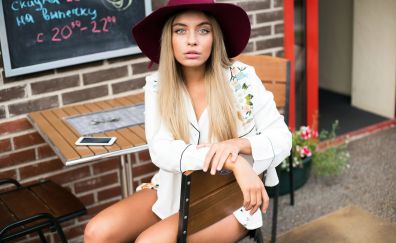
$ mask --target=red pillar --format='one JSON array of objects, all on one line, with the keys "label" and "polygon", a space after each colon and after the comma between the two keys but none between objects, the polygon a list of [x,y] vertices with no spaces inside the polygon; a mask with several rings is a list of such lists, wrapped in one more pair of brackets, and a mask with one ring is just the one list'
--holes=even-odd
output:
[{"label": "red pillar", "polygon": [[306,0],[306,62],[307,102],[307,124],[310,126],[316,126],[317,129],[318,121],[318,87],[318,50],[318,0]]},{"label": "red pillar", "polygon": [[295,70],[295,64],[294,45],[295,41],[294,36],[294,0],[284,0],[284,57],[290,60],[291,63],[290,68],[290,91],[291,89],[289,100],[289,119],[288,124],[290,129],[294,130],[295,128]]}]

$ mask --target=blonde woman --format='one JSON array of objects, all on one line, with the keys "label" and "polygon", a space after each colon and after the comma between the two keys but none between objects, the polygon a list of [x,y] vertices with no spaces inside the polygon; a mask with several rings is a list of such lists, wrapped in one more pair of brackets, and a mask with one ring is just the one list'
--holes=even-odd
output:
[{"label": "blonde woman", "polygon": [[250,32],[250,23],[247,15],[240,7],[230,4],[215,3],[211,0],[170,0],[167,5],[155,11],[134,27],[133,33],[139,47],[154,62],[159,63],[159,71],[146,78],[145,93],[145,124],[146,136],[152,161],[159,168],[159,172],[152,178],[152,189],[144,189],[106,209],[93,218],[86,227],[84,238],[85,242],[176,242],[181,178],[181,173],[187,170],[203,170],[212,175],[221,170],[229,170],[233,172],[245,198],[242,207],[244,214],[242,218],[235,213],[204,229],[187,237],[187,242],[235,242],[245,234],[247,229],[252,229],[262,226],[261,213],[267,210],[269,200],[263,184],[257,175],[267,169],[266,185],[273,186],[278,183],[275,167],[288,155],[291,147],[291,135],[282,117],[277,110],[271,93],[265,90],[252,67],[229,59],[241,53],[249,40]]}]

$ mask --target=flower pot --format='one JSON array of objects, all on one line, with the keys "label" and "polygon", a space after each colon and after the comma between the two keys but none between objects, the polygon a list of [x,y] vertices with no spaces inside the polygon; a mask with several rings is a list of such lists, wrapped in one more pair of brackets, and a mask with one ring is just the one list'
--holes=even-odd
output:
[{"label": "flower pot", "polygon": [[[309,158],[304,159],[302,167],[299,167],[293,168],[293,172],[294,190],[296,190],[303,186],[309,178],[311,169],[312,161],[311,157],[307,157]],[[278,174],[279,180],[279,195],[283,195],[288,193],[290,192],[289,181],[289,172],[285,170],[279,170]],[[273,197],[275,193],[274,187],[266,187],[267,192],[269,196],[269,197]]]}]

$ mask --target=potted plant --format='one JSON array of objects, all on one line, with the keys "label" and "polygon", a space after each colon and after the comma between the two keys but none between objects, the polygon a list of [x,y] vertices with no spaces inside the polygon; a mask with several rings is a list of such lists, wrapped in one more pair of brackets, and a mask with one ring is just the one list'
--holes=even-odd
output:
[{"label": "potted plant", "polygon": [[[312,170],[315,175],[327,177],[334,176],[341,174],[344,168],[346,167],[349,156],[347,149],[346,144],[342,144],[323,149],[319,149],[318,144],[323,141],[334,139],[336,136],[336,130],[338,127],[338,121],[336,120],[333,124],[330,132],[326,130],[321,131],[319,135],[317,131],[308,126],[301,126],[299,130],[294,131],[292,134],[292,151],[291,151],[293,171],[294,189],[295,190],[303,186],[310,176]],[[279,194],[283,195],[290,192],[289,183],[289,160],[285,159],[278,167],[278,173],[280,184]],[[270,196],[274,195],[274,189],[268,186],[267,191]]]}]

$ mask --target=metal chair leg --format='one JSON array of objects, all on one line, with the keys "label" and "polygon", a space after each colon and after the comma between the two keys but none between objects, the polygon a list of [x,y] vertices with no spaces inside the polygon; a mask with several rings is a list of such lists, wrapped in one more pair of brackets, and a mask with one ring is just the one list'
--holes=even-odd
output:
[{"label": "metal chair leg", "polygon": [[277,229],[277,225],[278,207],[279,189],[279,185],[280,184],[276,185],[274,189],[275,191],[274,200],[273,209],[272,226],[271,239],[271,243],[275,243],[276,241]]},{"label": "metal chair leg", "polygon": [[46,243],[47,243],[47,241],[42,231],[40,230],[39,229],[38,233],[41,240],[41,242]]},{"label": "metal chair leg", "polygon": [[288,160],[289,164],[289,181],[290,197],[290,205],[294,205],[294,182],[293,169],[292,160],[292,156],[289,156]]}]

